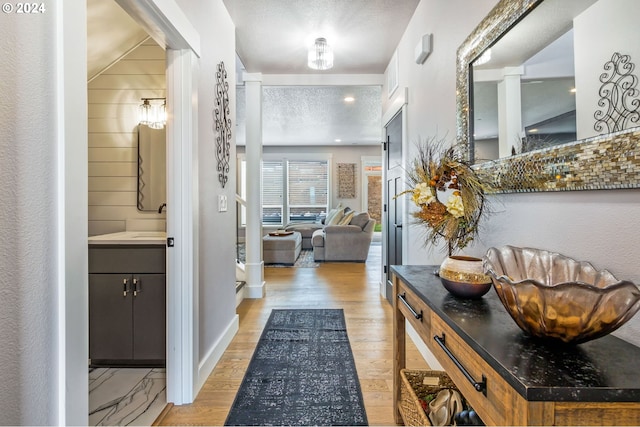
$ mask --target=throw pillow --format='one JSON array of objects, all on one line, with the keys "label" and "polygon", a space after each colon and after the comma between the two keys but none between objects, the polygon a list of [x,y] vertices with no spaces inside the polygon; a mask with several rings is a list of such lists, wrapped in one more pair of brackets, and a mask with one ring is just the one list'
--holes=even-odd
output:
[{"label": "throw pillow", "polygon": [[349,225],[353,217],[355,212],[353,211],[349,211],[349,212],[345,214],[339,222],[338,225]]},{"label": "throw pillow", "polygon": [[321,222],[324,224],[328,224],[328,223],[333,217],[337,213],[337,209],[333,208],[332,210],[331,208],[325,218],[323,218]]},{"label": "throw pillow", "polygon": [[338,211],[342,209],[342,203],[340,203],[334,208],[330,209],[323,222],[324,224],[328,225],[329,223],[336,214],[337,216]]},{"label": "throw pillow", "polygon": [[344,209],[339,209],[335,215],[328,221],[325,221],[325,225],[337,225],[343,217],[344,215]]},{"label": "throw pillow", "polygon": [[364,229],[370,219],[368,212],[362,212],[355,215],[352,217],[350,224],[352,225],[356,225]]}]

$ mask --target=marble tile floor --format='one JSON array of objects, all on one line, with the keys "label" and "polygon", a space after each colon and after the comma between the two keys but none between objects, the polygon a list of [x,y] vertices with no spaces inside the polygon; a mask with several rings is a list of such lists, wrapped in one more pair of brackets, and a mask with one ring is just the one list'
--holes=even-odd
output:
[{"label": "marble tile floor", "polygon": [[127,425],[142,426],[151,426],[166,405],[166,373],[165,368],[89,368],[89,426],[123,426]]}]

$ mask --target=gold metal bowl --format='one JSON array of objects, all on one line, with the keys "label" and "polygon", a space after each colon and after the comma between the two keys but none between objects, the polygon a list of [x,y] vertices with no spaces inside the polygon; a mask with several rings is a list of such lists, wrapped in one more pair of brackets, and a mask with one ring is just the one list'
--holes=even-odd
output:
[{"label": "gold metal bowl", "polygon": [[632,318],[640,308],[640,288],[630,281],[619,280],[606,270],[596,270],[590,263],[576,261],[560,254],[538,249],[505,246],[498,248],[489,248],[483,260],[483,269],[492,280],[495,289],[504,307],[521,329],[535,337],[556,339],[568,343],[577,344],[598,338],[611,333]]}]

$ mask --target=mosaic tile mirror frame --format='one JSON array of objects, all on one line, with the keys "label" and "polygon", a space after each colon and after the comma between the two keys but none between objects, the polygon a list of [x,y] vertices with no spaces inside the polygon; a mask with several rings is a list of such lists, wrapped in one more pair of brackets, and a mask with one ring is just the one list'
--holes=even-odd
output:
[{"label": "mosaic tile mirror frame", "polygon": [[[631,69],[631,81],[626,88],[630,89],[631,103],[624,106],[628,119],[621,130],[607,127],[597,135],[586,139],[554,145],[475,164],[474,168],[494,186],[498,193],[612,189],[640,188],[640,136],[637,79],[637,71],[633,74],[633,63]],[[501,0],[457,50],[457,142],[466,145],[468,159],[474,163],[473,117],[472,74],[472,65],[484,52],[522,20],[528,13],[543,3],[559,0]],[[590,113],[592,118],[599,107],[595,105]],[[599,73],[605,73],[606,65],[602,64]],[[630,60],[640,64],[640,56]],[[608,0],[585,0],[594,3]],[[613,55],[620,45],[612,48]],[[601,28],[593,31],[605,31]]]}]

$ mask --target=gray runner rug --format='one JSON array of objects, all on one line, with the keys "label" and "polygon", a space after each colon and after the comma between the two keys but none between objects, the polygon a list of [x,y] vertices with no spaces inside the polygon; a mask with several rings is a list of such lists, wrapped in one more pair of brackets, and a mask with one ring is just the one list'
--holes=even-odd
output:
[{"label": "gray runner rug", "polygon": [[295,310],[273,310],[262,334],[225,423],[226,426],[269,425],[284,426],[332,426],[347,425],[351,426],[368,425],[361,389],[347,334],[343,309],[299,309]]}]

